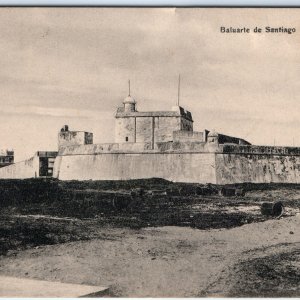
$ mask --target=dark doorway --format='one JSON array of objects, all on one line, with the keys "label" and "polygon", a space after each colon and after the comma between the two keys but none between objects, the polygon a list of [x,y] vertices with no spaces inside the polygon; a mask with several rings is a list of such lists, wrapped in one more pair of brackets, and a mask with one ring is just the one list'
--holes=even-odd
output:
[{"label": "dark doorway", "polygon": [[39,159],[40,163],[39,168],[39,176],[49,176],[48,173],[48,157],[40,157]]}]

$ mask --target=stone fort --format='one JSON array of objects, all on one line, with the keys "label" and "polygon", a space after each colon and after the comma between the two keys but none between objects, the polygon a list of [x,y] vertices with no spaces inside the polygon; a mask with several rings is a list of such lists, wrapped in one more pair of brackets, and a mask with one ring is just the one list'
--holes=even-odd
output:
[{"label": "stone fort", "polygon": [[241,138],[225,135],[212,130],[194,131],[192,113],[179,106],[174,106],[168,111],[157,111],[143,112],[137,111],[135,99],[129,95],[124,100],[121,107],[117,108],[115,116],[115,143],[93,144],[93,133],[82,131],[71,131],[66,124],[58,134],[58,151],[37,151],[34,156],[25,161],[13,163],[0,168],[0,178],[17,178],[52,177],[62,180],[125,180],[158,177],[177,182],[208,183],[223,184],[247,182],[265,183],[270,182],[300,183],[300,148],[294,147],[256,146]]}]

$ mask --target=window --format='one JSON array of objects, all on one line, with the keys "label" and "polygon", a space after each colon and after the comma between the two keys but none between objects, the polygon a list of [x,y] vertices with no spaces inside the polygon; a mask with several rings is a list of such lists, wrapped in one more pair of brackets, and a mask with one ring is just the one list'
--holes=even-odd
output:
[{"label": "window", "polygon": [[127,138],[126,136],[125,141],[128,142],[128,137]]}]

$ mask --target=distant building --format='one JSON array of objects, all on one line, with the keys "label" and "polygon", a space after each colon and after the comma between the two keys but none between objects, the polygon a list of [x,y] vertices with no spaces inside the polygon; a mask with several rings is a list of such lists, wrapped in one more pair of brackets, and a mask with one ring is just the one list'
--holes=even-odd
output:
[{"label": "distant building", "polygon": [[35,156],[37,159],[38,170],[37,168],[35,171],[35,177],[52,177],[53,175],[53,171],[55,159],[58,153],[59,152],[53,151],[39,151],[37,152],[36,152]]},{"label": "distant building", "polygon": [[37,151],[32,157],[26,160],[8,165],[0,169],[0,178],[7,179],[15,178],[18,179],[30,178],[45,177],[53,177],[54,165],[55,160],[58,152],[54,151]]},{"label": "distant building", "polygon": [[14,163],[14,151],[12,150],[1,150],[0,153],[0,168],[7,166]]}]

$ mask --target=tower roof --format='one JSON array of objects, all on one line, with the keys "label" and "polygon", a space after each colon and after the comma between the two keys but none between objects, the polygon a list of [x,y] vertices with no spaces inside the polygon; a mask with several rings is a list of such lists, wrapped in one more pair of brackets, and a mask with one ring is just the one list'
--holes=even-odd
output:
[{"label": "tower roof", "polygon": [[127,104],[136,104],[136,102],[134,98],[129,95],[124,99],[123,103],[125,104],[129,103]]}]

